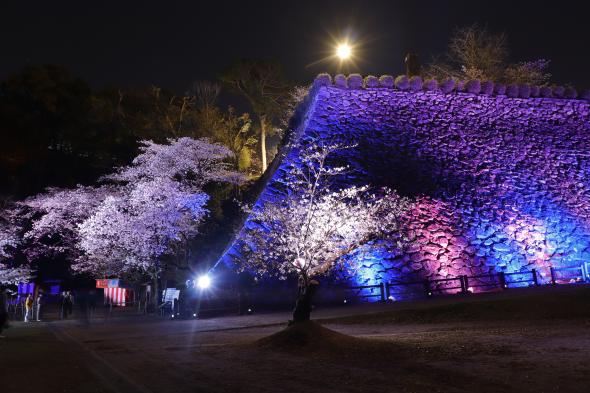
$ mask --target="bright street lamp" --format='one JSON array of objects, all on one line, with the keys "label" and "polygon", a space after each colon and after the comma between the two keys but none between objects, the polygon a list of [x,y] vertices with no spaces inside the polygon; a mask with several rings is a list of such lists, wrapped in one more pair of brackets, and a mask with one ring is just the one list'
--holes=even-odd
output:
[{"label": "bright street lamp", "polygon": [[352,53],[352,48],[346,43],[340,43],[336,49],[336,53],[337,57],[339,57],[341,61],[346,60],[351,57]]},{"label": "bright street lamp", "polygon": [[202,275],[204,276],[200,276],[197,281],[197,286],[201,289],[205,289],[209,287],[211,283],[211,280],[209,276],[207,275]]}]

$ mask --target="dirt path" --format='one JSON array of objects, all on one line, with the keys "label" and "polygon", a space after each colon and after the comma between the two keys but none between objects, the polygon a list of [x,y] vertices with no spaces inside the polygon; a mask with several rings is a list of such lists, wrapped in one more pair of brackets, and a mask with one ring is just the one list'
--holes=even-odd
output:
[{"label": "dirt path", "polygon": [[[2,393],[31,392],[159,392],[257,392],[474,392],[480,393],[515,392],[587,392],[590,385],[590,319],[587,315],[587,292],[565,294],[562,308],[552,292],[546,296],[556,308],[553,314],[547,310],[537,311],[547,301],[539,297],[511,301],[501,298],[485,304],[450,306],[446,303],[419,304],[414,310],[395,306],[384,313],[382,307],[375,308],[376,314],[359,317],[343,317],[340,311],[331,314],[337,319],[325,318],[324,323],[330,329],[363,339],[330,348],[305,347],[299,350],[280,350],[257,345],[256,341],[281,330],[285,315],[279,314],[182,321],[149,320],[129,318],[102,322],[91,326],[66,323],[20,326],[10,329],[5,340],[0,342],[0,369],[4,383]],[[515,318],[504,318],[507,306]],[[487,311],[473,314],[471,307]]]}]

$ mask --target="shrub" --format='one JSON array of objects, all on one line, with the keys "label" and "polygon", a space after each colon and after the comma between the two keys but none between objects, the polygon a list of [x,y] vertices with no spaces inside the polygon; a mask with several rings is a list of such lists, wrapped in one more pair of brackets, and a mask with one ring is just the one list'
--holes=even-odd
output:
[{"label": "shrub", "polygon": [[379,84],[381,87],[388,88],[393,88],[394,86],[394,80],[392,76],[390,75],[382,75],[379,79]]},{"label": "shrub", "polygon": [[405,75],[401,75],[395,78],[395,87],[400,90],[407,90],[410,86],[410,84],[407,76]]},{"label": "shrub", "polygon": [[454,91],[456,86],[456,84],[454,80],[452,79],[447,79],[441,83],[440,88],[443,93],[448,94]]},{"label": "shrub", "polygon": [[422,78],[419,76],[412,76],[410,79],[409,84],[410,82],[410,89],[415,92],[422,90],[423,84]]},{"label": "shrub", "polygon": [[552,88],[547,86],[544,86],[540,88],[540,96],[545,98],[549,98],[553,96],[552,92]]},{"label": "shrub", "polygon": [[339,74],[334,77],[334,82],[335,86],[343,88],[346,88],[347,86],[347,81],[346,77],[342,74]]},{"label": "shrub", "polygon": [[582,93],[581,98],[585,100],[590,101],[590,90],[587,90]]},{"label": "shrub", "polygon": [[504,84],[496,84],[494,88],[495,94],[498,95],[505,95],[506,93],[506,85]]},{"label": "shrub", "polygon": [[428,91],[436,91],[438,87],[438,83],[436,79],[429,79],[424,82],[424,89]]},{"label": "shrub", "polygon": [[317,86],[330,86],[332,83],[332,79],[330,75],[326,73],[321,73],[316,76],[316,77],[314,81],[314,85]]},{"label": "shrub", "polygon": [[375,88],[379,86],[379,80],[376,76],[370,75],[366,77],[364,83],[365,87],[370,88]]},{"label": "shrub", "polygon": [[466,82],[462,80],[458,80],[456,83],[456,90],[459,92],[465,92]]},{"label": "shrub", "polygon": [[492,95],[494,92],[494,83],[491,81],[486,81],[481,84],[481,92],[486,95]]},{"label": "shrub", "polygon": [[564,95],[565,98],[569,99],[573,99],[577,98],[578,94],[575,88],[571,87],[567,87],[565,90]]},{"label": "shrub", "polygon": [[515,84],[511,84],[506,87],[506,95],[511,98],[517,98],[519,95],[519,86]]},{"label": "shrub", "polygon": [[529,85],[527,84],[523,84],[519,86],[519,97],[522,98],[529,98],[531,93],[531,89]]},{"label": "shrub", "polygon": [[540,87],[538,86],[531,86],[531,94],[530,92],[531,97],[539,97],[540,93]]},{"label": "shrub", "polygon": [[476,79],[468,81],[465,85],[465,88],[466,92],[473,94],[479,94],[481,90],[481,84],[479,80]]},{"label": "shrub", "polygon": [[562,86],[555,86],[553,89],[553,96],[559,98],[563,98],[565,93],[565,88]]},{"label": "shrub", "polygon": [[363,79],[361,75],[357,73],[353,73],[348,76],[348,87],[352,89],[359,89],[362,87],[363,83]]}]

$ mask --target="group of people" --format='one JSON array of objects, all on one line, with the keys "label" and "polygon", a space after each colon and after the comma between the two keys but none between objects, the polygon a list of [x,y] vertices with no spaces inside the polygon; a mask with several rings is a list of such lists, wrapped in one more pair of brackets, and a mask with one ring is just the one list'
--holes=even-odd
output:
[{"label": "group of people", "polygon": [[35,300],[32,294],[28,294],[25,300],[25,311],[24,322],[29,322],[36,317],[36,321],[41,321],[41,310],[43,294],[39,292]]},{"label": "group of people", "polygon": [[61,293],[60,304],[60,317],[63,319],[67,319],[69,315],[71,315],[73,311],[74,299],[74,297],[71,291],[65,291]]},{"label": "group of people", "polygon": [[[41,311],[43,303],[43,295],[40,291],[35,299],[32,294],[28,294],[25,300],[24,305],[25,307],[24,322],[29,322],[34,319],[37,321],[41,321]],[[67,319],[69,315],[71,315],[73,311],[74,299],[73,294],[69,291],[65,291],[61,293],[60,306],[60,317],[63,319]]]}]

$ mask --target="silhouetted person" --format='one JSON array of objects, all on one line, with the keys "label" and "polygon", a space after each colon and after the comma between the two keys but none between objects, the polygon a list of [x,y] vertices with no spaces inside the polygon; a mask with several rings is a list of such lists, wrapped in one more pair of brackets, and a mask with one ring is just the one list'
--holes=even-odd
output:
[{"label": "silhouetted person", "polygon": [[62,314],[62,318],[67,319],[70,314],[72,313],[73,309],[73,297],[70,291],[65,291],[62,295],[61,304]]},{"label": "silhouetted person", "polygon": [[36,314],[36,321],[41,321],[41,317],[40,319],[41,313],[41,309],[43,300],[43,296],[42,293],[38,293],[38,295],[35,302]]},{"label": "silhouetted person", "polygon": [[93,319],[96,309],[96,297],[97,297],[95,289],[91,289],[88,294],[88,315],[89,319]]},{"label": "silhouetted person", "polygon": [[24,322],[29,322],[32,316],[34,302],[32,294],[28,294],[25,300],[25,311]]}]

